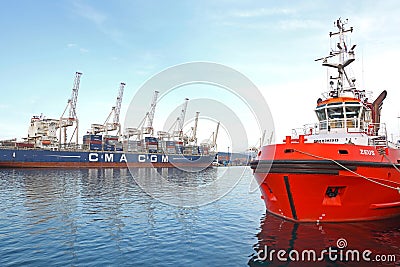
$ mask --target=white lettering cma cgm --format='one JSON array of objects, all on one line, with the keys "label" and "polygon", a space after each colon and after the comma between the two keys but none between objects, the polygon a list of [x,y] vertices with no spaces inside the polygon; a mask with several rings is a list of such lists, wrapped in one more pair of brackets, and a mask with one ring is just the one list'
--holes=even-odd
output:
[{"label": "white lettering cma cgm", "polygon": [[[146,157],[146,155],[138,155],[138,162],[147,162],[156,163],[158,162],[158,158],[157,155],[151,155]],[[97,153],[89,153],[88,158],[90,162],[98,162],[99,160],[99,154]],[[114,154],[110,153],[110,154],[105,153],[107,154],[104,154],[104,162],[114,162]],[[125,162],[126,164],[127,160],[125,154],[121,154],[121,156],[119,162]],[[162,155],[161,160],[161,162],[168,162],[168,156],[166,155]]]}]

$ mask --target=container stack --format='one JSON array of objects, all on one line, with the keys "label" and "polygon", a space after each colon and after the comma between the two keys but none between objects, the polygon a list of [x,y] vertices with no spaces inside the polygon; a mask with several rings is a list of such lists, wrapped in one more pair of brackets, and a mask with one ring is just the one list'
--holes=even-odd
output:
[{"label": "container stack", "polygon": [[175,143],[175,150],[177,154],[183,154],[183,142],[179,141],[178,141],[176,142]]},{"label": "container stack", "polygon": [[175,141],[166,141],[166,153],[169,154],[174,154],[176,153],[175,146]]},{"label": "container stack", "polygon": [[118,144],[118,136],[109,135],[105,135],[104,138],[104,142],[103,147],[104,151],[115,151]]},{"label": "container stack", "polygon": [[148,153],[157,153],[158,151],[158,139],[155,137],[145,137],[145,142]]},{"label": "container stack", "polygon": [[118,142],[117,144],[116,142],[115,149],[117,151],[123,151],[123,146],[122,142]]},{"label": "container stack", "polygon": [[83,138],[83,145],[91,150],[102,150],[102,135],[97,135],[92,134],[88,135],[84,135]]},{"label": "container stack", "polygon": [[142,143],[141,141],[133,140],[127,140],[129,141],[124,141],[124,143],[125,149],[129,152],[138,152],[142,151]]}]

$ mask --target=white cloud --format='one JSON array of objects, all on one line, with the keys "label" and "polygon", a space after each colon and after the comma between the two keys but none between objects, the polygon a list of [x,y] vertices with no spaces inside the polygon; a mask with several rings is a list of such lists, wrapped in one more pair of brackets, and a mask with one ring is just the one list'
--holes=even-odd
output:
[{"label": "white cloud", "polygon": [[100,31],[111,39],[115,42],[121,45],[128,45],[122,40],[123,33],[118,29],[114,27],[110,27],[110,21],[109,16],[102,12],[89,5],[81,3],[77,1],[73,3],[74,13],[83,18],[94,24],[97,28]]},{"label": "white cloud", "polygon": [[296,13],[295,10],[291,9],[281,8],[260,8],[256,9],[253,9],[237,11],[232,11],[229,15],[233,17],[243,18],[247,18],[262,17],[276,15],[287,15]]},{"label": "white cloud", "polygon": [[78,44],[74,43],[68,43],[67,46],[70,49],[77,49],[79,52],[83,54],[84,53],[90,52],[89,51],[89,50],[85,48],[79,46]]},{"label": "white cloud", "polygon": [[84,48],[80,48],[79,50],[81,53],[85,53],[89,52],[89,50]]},{"label": "white cloud", "polygon": [[106,15],[95,9],[91,6],[84,4],[80,2],[75,2],[73,3],[75,10],[75,12],[80,16],[87,19],[92,22],[99,26],[103,24],[106,21],[107,17]]}]

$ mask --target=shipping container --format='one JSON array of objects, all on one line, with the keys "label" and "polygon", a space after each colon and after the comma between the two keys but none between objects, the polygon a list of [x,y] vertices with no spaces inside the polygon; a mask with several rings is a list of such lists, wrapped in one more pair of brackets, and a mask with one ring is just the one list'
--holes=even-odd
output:
[{"label": "shipping container", "polygon": [[154,142],[158,143],[158,138],[154,137],[145,137],[145,141],[146,143],[150,142]]},{"label": "shipping container", "polygon": [[124,141],[124,149],[125,149],[130,152],[135,152],[142,151],[142,142],[140,141],[134,140]]},{"label": "shipping container", "polygon": [[89,149],[92,150],[102,150],[102,145],[100,144],[89,144]]},{"label": "shipping container", "polygon": [[174,141],[166,141],[166,146],[169,147],[174,147],[176,142]]},{"label": "shipping container", "polygon": [[169,146],[166,150],[166,153],[169,154],[175,154],[176,152],[176,151],[175,147],[169,148]]},{"label": "shipping container", "polygon": [[87,135],[84,135],[83,138],[84,143],[86,140],[95,141],[102,141],[102,135],[98,135],[91,134]]},{"label": "shipping container", "polygon": [[176,144],[175,148],[175,152],[178,154],[183,154],[183,145],[177,144]]},{"label": "shipping container", "polygon": [[115,146],[113,145],[106,145],[106,143],[103,147],[103,150],[106,151],[115,151]]},{"label": "shipping container", "polygon": [[119,140],[118,136],[109,135],[105,135],[103,138],[104,142],[104,144],[111,145],[116,145],[118,142],[118,138]]}]

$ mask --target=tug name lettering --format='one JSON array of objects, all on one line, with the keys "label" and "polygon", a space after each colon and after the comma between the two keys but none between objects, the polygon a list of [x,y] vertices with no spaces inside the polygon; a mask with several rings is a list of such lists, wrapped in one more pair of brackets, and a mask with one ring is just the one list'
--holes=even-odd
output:
[{"label": "tug name lettering", "polygon": [[365,155],[374,156],[375,154],[374,150],[372,150],[360,149],[360,153],[361,155]]}]

